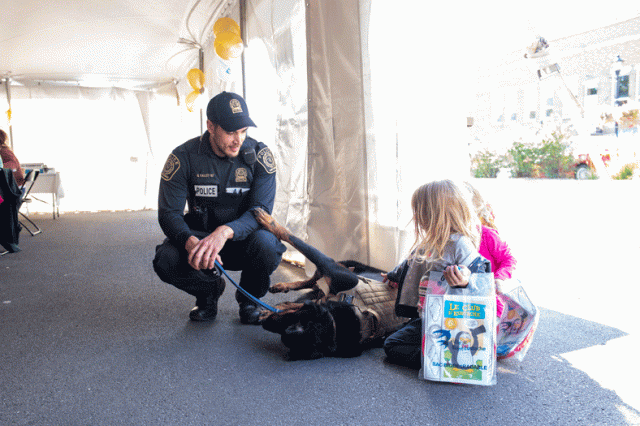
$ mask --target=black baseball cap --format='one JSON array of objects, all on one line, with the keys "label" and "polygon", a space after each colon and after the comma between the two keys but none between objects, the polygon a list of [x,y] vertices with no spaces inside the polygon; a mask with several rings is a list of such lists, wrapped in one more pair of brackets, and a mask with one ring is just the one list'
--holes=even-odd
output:
[{"label": "black baseball cap", "polygon": [[207,107],[207,118],[214,123],[220,125],[226,132],[235,132],[236,130],[248,127],[257,127],[249,116],[247,105],[243,97],[235,93],[223,91],[210,100]]}]

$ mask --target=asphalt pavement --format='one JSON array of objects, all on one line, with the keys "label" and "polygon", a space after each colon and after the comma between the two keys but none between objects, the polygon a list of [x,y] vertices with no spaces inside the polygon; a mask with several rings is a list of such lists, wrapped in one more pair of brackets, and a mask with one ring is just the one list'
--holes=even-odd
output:
[{"label": "asphalt pavement", "polygon": [[[369,349],[360,357],[348,359],[330,358],[308,361],[287,361],[279,336],[239,322],[233,287],[228,284],[215,323],[193,323],[187,319],[194,298],[158,280],[151,266],[155,246],[163,239],[153,211],[62,214],[56,221],[44,213],[32,216],[45,232],[33,237],[22,231],[19,253],[0,256],[0,425],[506,425],[640,425],[639,370],[633,358],[640,354],[637,309],[639,284],[635,264],[640,252],[638,216],[639,182],[482,180],[475,182],[495,206],[501,232],[519,260],[519,274],[542,314],[533,344],[524,362],[511,359],[498,362],[498,385],[487,387],[420,381],[417,371],[386,363],[382,348]],[[282,264],[271,279],[274,283],[302,273],[294,267]],[[268,304],[293,299],[293,295],[266,295]]]}]

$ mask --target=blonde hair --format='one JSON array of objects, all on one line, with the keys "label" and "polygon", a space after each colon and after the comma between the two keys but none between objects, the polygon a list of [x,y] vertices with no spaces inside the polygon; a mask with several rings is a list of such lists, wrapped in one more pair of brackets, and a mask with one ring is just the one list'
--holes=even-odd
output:
[{"label": "blonde hair", "polygon": [[414,256],[418,261],[435,261],[443,258],[445,247],[449,242],[452,235],[456,233],[470,238],[475,247],[479,246],[480,237],[479,222],[478,218],[473,207],[469,191],[460,187],[450,180],[442,180],[428,183],[420,187],[414,192],[411,202],[416,238],[413,248]]},{"label": "blonde hair", "polygon": [[469,182],[465,182],[465,185],[470,192],[472,196],[472,201],[475,211],[479,218],[482,225],[493,229],[497,230],[497,227],[495,223],[495,215],[491,206],[491,205],[486,202],[478,190]]}]

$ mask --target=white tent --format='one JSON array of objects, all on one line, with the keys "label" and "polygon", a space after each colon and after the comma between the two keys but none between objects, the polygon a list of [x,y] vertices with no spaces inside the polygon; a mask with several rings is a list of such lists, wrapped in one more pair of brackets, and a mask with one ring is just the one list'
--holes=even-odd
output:
[{"label": "white tent", "polygon": [[[3,77],[0,96],[11,109],[11,120],[2,126],[11,133],[14,150],[22,163],[43,163],[61,173],[65,196],[61,204],[61,211],[155,208],[159,172],[170,149],[202,131],[201,112],[187,112],[183,99],[192,90],[185,79],[188,69],[203,65],[207,97],[201,95],[200,106],[222,89],[244,93],[257,128],[250,131],[251,136],[270,145],[278,163],[278,191],[274,213],[280,221],[334,258],[359,260],[380,267],[391,268],[406,252],[411,236],[408,199],[416,187],[439,176],[468,177],[466,118],[470,111],[477,65],[527,45],[535,29],[522,23],[528,19],[503,1],[503,15],[475,2],[436,5],[420,0],[383,1],[379,0],[171,0],[141,1],[3,0],[4,23],[0,28],[0,73]],[[215,53],[211,28],[217,19],[226,15],[240,23],[245,50],[241,58],[224,64]]]}]

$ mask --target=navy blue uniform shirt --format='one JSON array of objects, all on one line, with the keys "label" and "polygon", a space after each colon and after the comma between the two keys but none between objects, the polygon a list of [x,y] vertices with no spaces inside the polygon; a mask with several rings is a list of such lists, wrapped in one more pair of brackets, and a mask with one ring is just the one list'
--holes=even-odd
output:
[{"label": "navy blue uniform shirt", "polygon": [[[168,238],[183,248],[190,236],[195,235],[201,238],[203,233],[212,233],[218,226],[227,225],[234,231],[233,240],[242,240],[260,227],[251,212],[253,208],[259,207],[270,213],[273,209],[276,187],[276,167],[272,153],[266,145],[247,136],[236,158],[218,157],[211,148],[208,130],[203,136],[192,139],[174,149],[168,158],[162,171],[159,191],[158,210],[159,223],[163,231]],[[184,215],[185,203],[188,207],[188,213]]]}]

